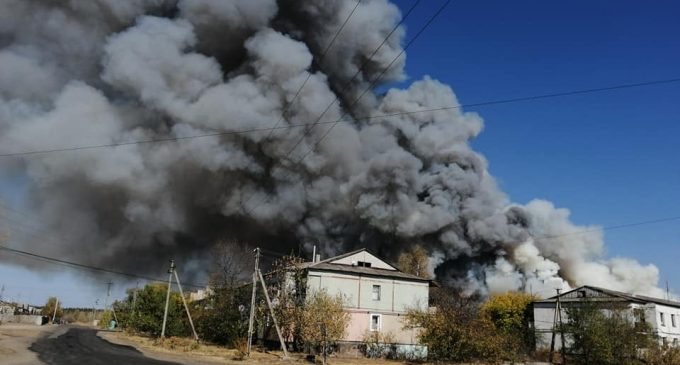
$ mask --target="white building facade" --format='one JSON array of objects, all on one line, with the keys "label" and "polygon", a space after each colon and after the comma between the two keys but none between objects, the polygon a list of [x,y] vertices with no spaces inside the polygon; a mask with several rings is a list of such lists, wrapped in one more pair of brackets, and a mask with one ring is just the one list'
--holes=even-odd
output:
[{"label": "white building facade", "polygon": [[305,264],[307,283],[307,293],[323,290],[332,295],[342,295],[345,303],[345,309],[350,315],[350,321],[342,344],[356,349],[366,335],[375,332],[380,332],[394,339],[392,346],[400,356],[414,358],[424,358],[427,354],[427,348],[418,344],[416,329],[405,329],[404,316],[409,309],[427,310],[428,306],[430,281],[417,276],[404,273],[366,250],[362,249],[325,260]]},{"label": "white building facade", "polygon": [[[562,322],[568,321],[566,308],[587,301],[605,304],[605,308],[609,305],[614,305],[625,310],[632,321],[647,323],[660,342],[672,346],[680,346],[680,302],[667,300],[645,296],[636,295],[590,286],[583,286],[576,289],[560,294],[559,298],[562,306]],[[537,348],[549,348],[551,341],[557,296],[533,302],[533,324],[536,334]],[[561,344],[559,333],[555,340],[555,348],[560,350]],[[564,342],[569,343],[568,335]]]}]

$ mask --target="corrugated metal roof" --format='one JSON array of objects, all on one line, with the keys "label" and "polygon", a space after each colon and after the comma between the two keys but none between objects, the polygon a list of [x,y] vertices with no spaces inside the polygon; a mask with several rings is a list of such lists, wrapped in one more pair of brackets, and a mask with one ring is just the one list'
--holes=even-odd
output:
[{"label": "corrugated metal roof", "polygon": [[[638,303],[653,303],[680,308],[680,302],[673,301],[657,298],[646,296],[638,295],[597,287],[585,285],[561,294],[559,296],[562,301],[563,297],[583,289],[588,289],[600,292],[606,295]],[[556,301],[557,295],[543,300],[535,301],[539,303],[552,303]],[[566,299],[570,301],[579,300],[584,298],[575,298],[573,299]]]}]

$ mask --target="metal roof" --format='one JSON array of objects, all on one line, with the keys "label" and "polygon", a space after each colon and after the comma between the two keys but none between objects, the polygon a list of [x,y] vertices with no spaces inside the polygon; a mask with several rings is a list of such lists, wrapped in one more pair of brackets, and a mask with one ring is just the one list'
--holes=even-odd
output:
[{"label": "metal roof", "polygon": [[[396,278],[406,280],[424,282],[431,282],[431,280],[422,278],[418,276],[402,272],[396,268],[393,270],[383,269],[372,267],[366,267],[331,263],[334,261],[365,251],[377,257],[379,257],[363,247],[362,249],[349,252],[336,256],[317,262],[306,262],[302,264],[302,268],[312,270],[331,272],[338,272],[356,274],[379,277],[392,278]],[[382,260],[383,262],[392,267],[394,266]]]},{"label": "metal roof", "polygon": [[[643,304],[652,303],[680,308],[680,302],[646,296],[633,294],[592,286],[585,285],[566,292],[559,295],[560,299],[564,301],[563,297],[583,289],[587,289],[599,292],[608,296],[629,301]],[[535,301],[538,303],[552,303],[556,301],[557,295],[543,300]],[[584,298],[570,298],[569,301],[576,301]]]},{"label": "metal roof", "polygon": [[409,274],[396,270],[378,269],[380,268],[354,266],[341,264],[335,264],[320,262],[307,266],[307,270],[312,270],[338,272],[356,274],[371,276],[391,278],[423,282],[429,282],[430,280],[419,277],[415,275]]}]

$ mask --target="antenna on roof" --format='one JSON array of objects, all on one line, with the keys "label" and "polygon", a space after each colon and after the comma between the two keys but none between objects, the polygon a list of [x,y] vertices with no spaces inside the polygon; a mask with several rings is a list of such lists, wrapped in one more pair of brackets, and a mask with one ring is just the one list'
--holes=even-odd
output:
[{"label": "antenna on roof", "polygon": [[666,280],[666,300],[669,300],[670,302],[670,297],[669,282],[670,281]]}]

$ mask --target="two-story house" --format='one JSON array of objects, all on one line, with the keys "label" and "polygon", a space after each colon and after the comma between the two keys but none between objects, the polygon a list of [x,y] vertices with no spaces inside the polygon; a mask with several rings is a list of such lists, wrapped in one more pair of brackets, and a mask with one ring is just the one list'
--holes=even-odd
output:
[{"label": "two-story house", "polygon": [[356,348],[367,333],[378,331],[389,333],[395,342],[391,345],[401,355],[421,358],[427,356],[427,348],[418,344],[417,337],[417,329],[404,329],[404,316],[409,309],[427,310],[428,306],[430,281],[401,271],[365,249],[361,249],[324,260],[316,259],[303,265],[305,271],[308,293],[317,290],[323,290],[332,295],[341,294],[345,299],[345,310],[351,315],[345,338],[340,343],[345,347]]},{"label": "two-story house", "polygon": [[[533,318],[537,341],[537,347],[549,347],[553,329],[553,322],[557,299],[559,297],[562,308],[563,321],[567,321],[568,307],[587,301],[601,304],[604,309],[609,305],[625,309],[631,321],[637,321],[647,323],[662,343],[675,346],[680,346],[680,302],[626,293],[590,286],[583,286],[544,300],[534,301],[533,306]],[[561,348],[560,336],[556,336],[556,348]],[[569,343],[568,335],[564,342]]]}]

